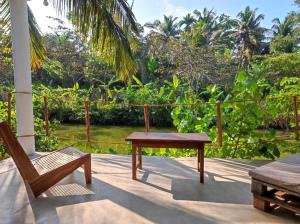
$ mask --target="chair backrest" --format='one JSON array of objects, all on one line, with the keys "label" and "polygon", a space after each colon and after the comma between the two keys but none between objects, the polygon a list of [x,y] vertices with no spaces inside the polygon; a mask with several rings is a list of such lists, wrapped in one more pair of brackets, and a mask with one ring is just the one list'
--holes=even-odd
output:
[{"label": "chair backrest", "polygon": [[6,148],[8,152],[11,156],[15,163],[23,179],[27,181],[29,183],[39,176],[38,172],[37,171],[31,162],[29,158],[25,152],[23,148],[11,130],[9,125],[6,122],[0,121],[0,136],[3,140],[5,144]]}]

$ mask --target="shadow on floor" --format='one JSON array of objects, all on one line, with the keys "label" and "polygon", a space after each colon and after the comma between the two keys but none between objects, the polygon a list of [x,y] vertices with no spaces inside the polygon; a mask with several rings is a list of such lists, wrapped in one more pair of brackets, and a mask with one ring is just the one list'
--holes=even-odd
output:
[{"label": "shadow on floor", "polygon": [[[172,188],[171,192],[173,195],[173,199],[178,200],[197,201],[219,203],[223,203],[242,204],[251,205],[252,201],[249,194],[250,190],[250,185],[246,183],[235,181],[216,181],[212,184],[203,184],[199,183],[199,180],[189,179],[174,179],[172,182]],[[245,195],[249,195],[249,197],[245,197]]]},{"label": "shadow on floor", "polygon": [[[62,184],[57,186],[46,193],[46,197],[40,197],[37,199],[30,198],[30,204],[32,208],[36,222],[53,223],[60,223],[61,221],[57,213],[57,209],[64,206],[79,204],[84,203],[84,204],[79,211],[71,210],[69,216],[76,216],[76,223],[93,223],[91,216],[91,220],[87,220],[85,215],[80,216],[77,212],[84,214],[86,209],[89,207],[89,202],[104,201],[108,200],[146,219],[151,222],[158,223],[216,223],[213,219],[201,213],[186,209],[181,209],[168,204],[163,204],[156,202],[150,198],[138,196],[134,194],[95,178],[93,178],[91,185],[84,187],[84,183]],[[83,173],[76,171],[68,181],[84,179]],[[178,217],[180,217],[180,222],[178,222]],[[122,214],[114,214],[118,216]],[[127,223],[125,219],[123,223]]]}]

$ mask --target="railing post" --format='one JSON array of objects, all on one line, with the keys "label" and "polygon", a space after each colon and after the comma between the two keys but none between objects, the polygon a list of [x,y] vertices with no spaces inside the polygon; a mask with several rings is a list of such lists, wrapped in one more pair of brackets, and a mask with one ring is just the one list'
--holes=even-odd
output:
[{"label": "railing post", "polygon": [[218,143],[219,147],[222,147],[223,145],[222,130],[222,118],[221,107],[221,103],[219,102],[217,102],[217,121],[218,137]]},{"label": "railing post", "polygon": [[150,131],[149,116],[149,111],[148,109],[149,107],[146,103],[144,106],[144,117],[145,127],[145,131],[148,132]]},{"label": "railing post", "polygon": [[46,136],[49,136],[49,120],[48,105],[48,97],[46,96],[44,96],[44,110],[45,126],[45,130]]},{"label": "railing post", "polygon": [[89,106],[89,101],[84,101],[85,111],[85,115],[86,131],[86,138],[87,144],[90,144],[91,140],[90,142],[90,121]]},{"label": "railing post", "polygon": [[298,140],[299,140],[299,121],[298,106],[298,96],[294,96],[293,99],[294,110],[295,124],[295,139]]},{"label": "railing post", "polygon": [[11,125],[11,119],[12,103],[12,94],[13,93],[9,92],[7,94],[8,103],[7,108],[7,121],[9,125],[10,127]]}]

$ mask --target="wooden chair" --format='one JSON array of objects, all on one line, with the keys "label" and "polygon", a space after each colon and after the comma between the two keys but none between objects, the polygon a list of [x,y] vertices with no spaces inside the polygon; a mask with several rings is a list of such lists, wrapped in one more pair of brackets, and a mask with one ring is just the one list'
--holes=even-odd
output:
[{"label": "wooden chair", "polygon": [[35,197],[37,197],[64,178],[65,177],[70,174],[78,168],[83,166],[85,175],[86,182],[87,184],[91,183],[91,155],[83,153],[71,147],[64,148],[60,150],[56,151],[40,157],[32,161],[29,158],[11,130],[9,126],[6,122],[0,121],[0,136],[3,140],[6,146],[7,151],[11,156],[15,163],[24,181],[27,188],[29,187]]}]

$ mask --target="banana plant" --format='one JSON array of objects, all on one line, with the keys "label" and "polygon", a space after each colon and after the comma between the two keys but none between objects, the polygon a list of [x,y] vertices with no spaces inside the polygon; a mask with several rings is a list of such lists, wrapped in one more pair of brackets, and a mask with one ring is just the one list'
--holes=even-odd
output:
[{"label": "banana plant", "polygon": [[109,99],[113,99],[113,91],[112,86],[115,84],[120,82],[120,79],[115,78],[117,77],[113,77],[107,82],[109,83],[104,83],[104,82],[100,80],[98,81],[102,84],[99,85],[100,90],[104,90],[105,92],[105,97],[106,103]]},{"label": "banana plant", "polygon": [[169,97],[169,99],[176,97],[176,93],[178,92],[180,86],[180,82],[177,76],[175,75],[174,74],[172,82],[166,80],[164,81],[171,89],[170,93],[168,97]]}]

